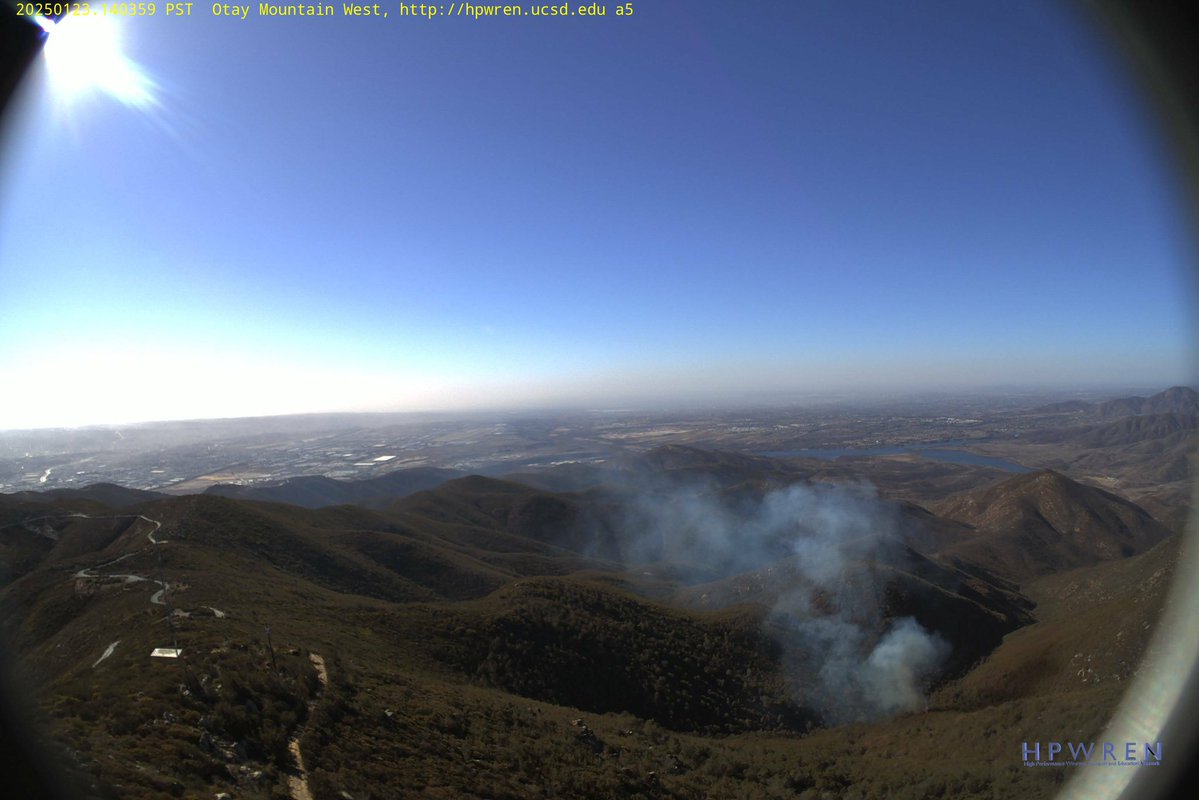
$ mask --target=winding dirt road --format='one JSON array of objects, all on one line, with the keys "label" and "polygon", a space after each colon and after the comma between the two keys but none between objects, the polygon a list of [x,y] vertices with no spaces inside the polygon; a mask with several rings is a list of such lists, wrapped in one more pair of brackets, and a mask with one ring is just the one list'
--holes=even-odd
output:
[{"label": "winding dirt road", "polygon": [[[149,603],[157,605],[165,605],[164,594],[170,587],[169,583],[133,573],[110,572],[100,573],[106,568],[144,552],[150,548],[142,548],[136,551],[124,554],[101,564],[80,569],[71,575],[73,580],[115,580],[127,583],[152,582],[161,587],[150,596]],[[289,739],[288,748],[294,760],[295,766],[294,774],[287,774],[288,789],[293,800],[313,800],[300,746],[300,740],[307,727],[307,723],[298,727],[294,735]],[[32,523],[53,519],[82,518],[95,520],[116,519],[140,519],[154,526],[146,535],[150,546],[159,546],[168,542],[155,537],[162,527],[162,522],[142,515],[116,515],[94,516],[78,513],[71,513],[33,518],[1,527],[28,526]],[[317,674],[320,687],[306,705],[309,719],[328,682],[328,673],[324,658],[319,653],[310,653],[309,658]],[[119,644],[119,640],[111,643],[93,664],[92,668],[96,667],[111,655]],[[216,618],[223,618],[227,614],[217,609],[208,606]]]},{"label": "winding dirt road", "polygon": [[[98,574],[97,571],[144,552],[146,547],[131,553],[125,554],[102,564],[78,570],[72,575],[72,579],[114,579],[129,583],[147,581],[157,584],[160,588],[150,596],[150,603],[157,605],[164,605],[163,595],[169,588],[169,583],[144,576],[130,573],[116,573]],[[163,527],[160,521],[141,515],[116,515],[94,516],[78,513],[72,513],[38,518],[15,524],[24,524],[41,520],[59,518],[82,518],[94,520],[121,519],[138,519],[151,523],[155,527],[147,533],[147,538],[151,545],[165,544],[167,540],[158,540],[154,535]]]}]

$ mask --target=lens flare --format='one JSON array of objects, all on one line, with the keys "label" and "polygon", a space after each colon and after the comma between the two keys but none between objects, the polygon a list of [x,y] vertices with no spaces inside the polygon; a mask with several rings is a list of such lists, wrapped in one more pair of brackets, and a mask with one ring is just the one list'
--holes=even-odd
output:
[{"label": "lens flare", "polygon": [[91,15],[70,17],[57,23],[39,19],[39,23],[48,33],[44,53],[49,74],[56,93],[71,103],[91,93],[104,93],[132,108],[146,108],[155,105],[154,84],[141,67],[123,53],[118,20],[111,17]]}]

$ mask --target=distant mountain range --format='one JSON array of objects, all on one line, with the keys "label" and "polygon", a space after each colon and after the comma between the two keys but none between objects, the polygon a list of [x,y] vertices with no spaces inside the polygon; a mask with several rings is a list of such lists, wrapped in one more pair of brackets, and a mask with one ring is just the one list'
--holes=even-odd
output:
[{"label": "distant mountain range", "polygon": [[1194,415],[1199,414],[1199,392],[1189,387],[1177,386],[1148,397],[1127,397],[1100,402],[1068,401],[1051,404],[1034,409],[1035,412],[1050,413],[1068,413],[1108,419],[1132,415],[1159,414],[1171,414]]},{"label": "distant mountain range", "polygon": [[1128,415],[1111,422],[1104,422],[1037,433],[1028,437],[1029,441],[1044,442],[1070,441],[1081,446],[1093,448],[1121,447],[1154,440],[1161,450],[1185,440],[1187,435],[1199,429],[1199,413],[1152,412],[1139,415]]},{"label": "distant mountain range", "polygon": [[1181,530],[1190,513],[1191,480],[1199,471],[1199,393],[1189,387],[1175,387],[1149,397],[1126,397],[1098,403],[1069,403],[1035,409],[1030,415],[1041,415],[1038,427],[1020,437],[1026,453],[1035,453],[1041,464],[1104,486],[1119,488],[1124,495],[1136,500],[1173,530]]}]

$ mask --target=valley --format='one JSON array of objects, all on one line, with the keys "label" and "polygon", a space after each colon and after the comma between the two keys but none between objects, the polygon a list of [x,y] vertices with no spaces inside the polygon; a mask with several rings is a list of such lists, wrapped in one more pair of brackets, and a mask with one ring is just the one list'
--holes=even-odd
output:
[{"label": "valley", "polygon": [[[5,433],[6,475],[50,475],[46,485],[12,487],[0,497],[0,620],[25,695],[37,699],[29,737],[55,756],[66,795],[102,798],[657,797],[895,797],[1032,798],[1053,796],[1070,772],[1023,766],[1021,741],[1097,741],[1127,686],[1152,662],[1158,623],[1177,564],[1199,429],[1199,394],[1178,388],[1145,397],[1049,403],[873,408],[646,415],[406,422],[407,440],[394,420],[305,420],[305,432],[263,431],[206,423],[146,449],[163,425],[130,432]],[[173,471],[174,483],[51,483],[83,459]],[[316,448],[370,467],[295,473]],[[207,475],[265,477],[195,483],[205,465],[173,457],[229,450]],[[936,450],[976,454],[977,459],[940,460]],[[163,647],[179,647],[179,658],[151,658]]]}]

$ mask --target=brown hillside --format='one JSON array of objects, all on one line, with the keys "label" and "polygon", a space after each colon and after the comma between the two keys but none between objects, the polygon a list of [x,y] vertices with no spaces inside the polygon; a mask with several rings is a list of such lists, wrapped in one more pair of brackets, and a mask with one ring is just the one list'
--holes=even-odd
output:
[{"label": "brown hillside", "polygon": [[948,707],[972,709],[1023,698],[1109,686],[1122,687],[1139,672],[1149,656],[1149,640],[1156,627],[1179,556],[1179,537],[1172,537],[1140,555],[1038,578],[1027,585],[1025,592],[1037,602],[1036,623],[1014,632],[976,669],[938,694],[937,702]]},{"label": "brown hillside", "polygon": [[939,515],[974,526],[976,536],[941,549],[939,555],[965,558],[1013,578],[1020,579],[1130,556],[1144,551],[1171,535],[1170,531],[1135,504],[1106,491],[1078,483],[1054,471],[1044,470],[1013,478],[990,487],[956,495],[933,507]]}]

